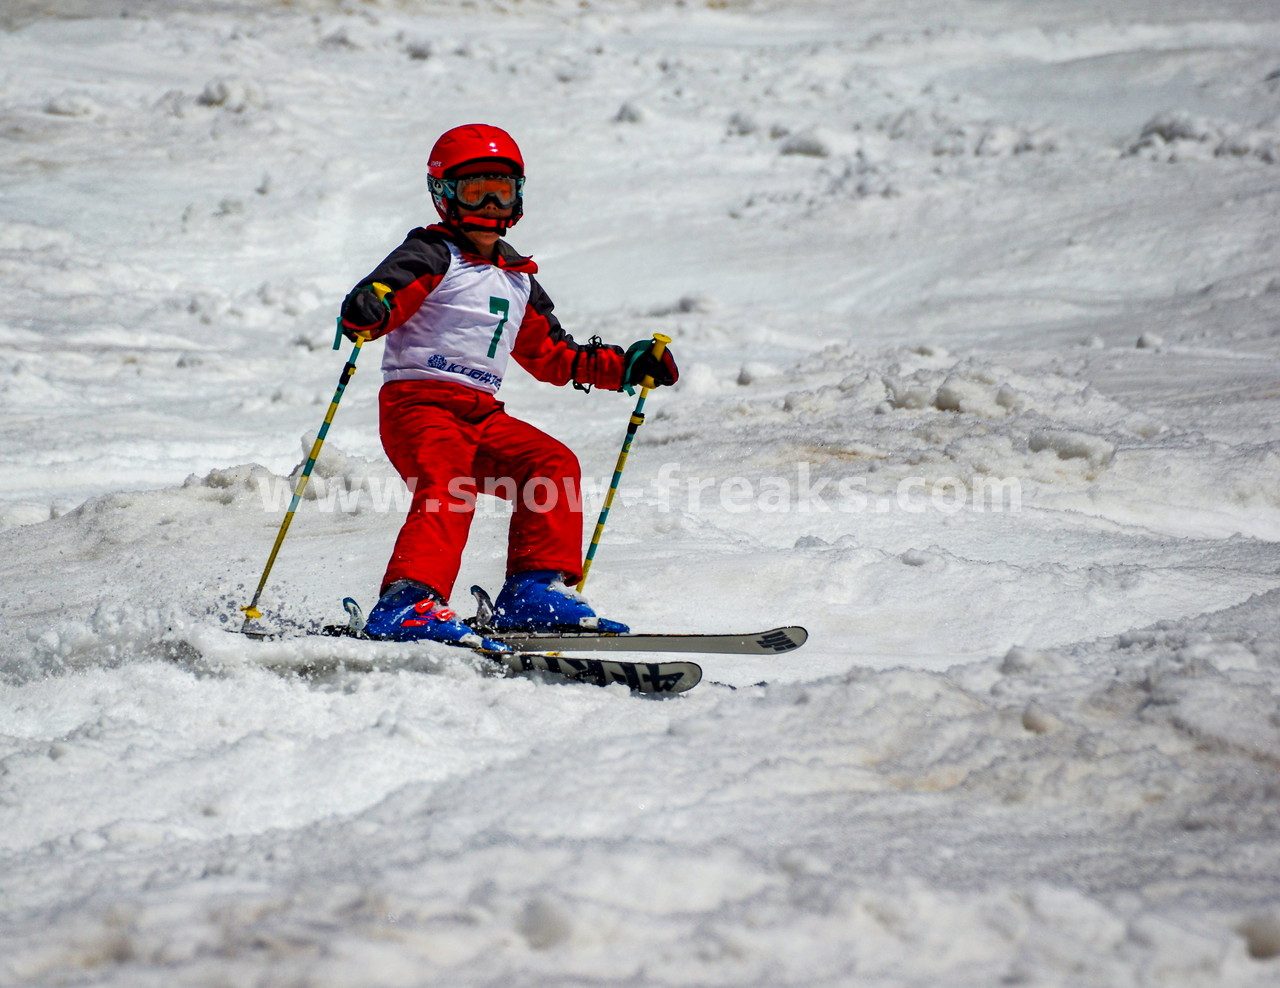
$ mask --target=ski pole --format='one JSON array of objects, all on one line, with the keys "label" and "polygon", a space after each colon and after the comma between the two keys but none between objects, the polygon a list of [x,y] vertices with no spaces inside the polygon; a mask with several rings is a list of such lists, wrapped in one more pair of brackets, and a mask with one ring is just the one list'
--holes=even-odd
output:
[{"label": "ski pole", "polygon": [[[314,467],[344,391],[356,369],[355,365],[364,340],[357,336],[352,352],[341,373],[337,387],[297,483],[260,580],[250,603],[241,609],[245,614],[245,620],[240,632],[246,633],[250,622],[263,617],[257,605]],[[333,348],[338,350],[341,338],[341,320]]]},{"label": "ski pole", "polygon": [[[580,592],[585,584],[619,485],[622,472],[626,464],[634,437],[644,420],[644,407],[649,391],[656,385],[650,375],[641,380],[641,391],[634,409],[631,414],[625,438],[616,463],[612,480],[594,530],[593,536],[584,560],[581,579],[576,586]],[[671,337],[654,333],[651,354],[656,358],[661,358]]]}]

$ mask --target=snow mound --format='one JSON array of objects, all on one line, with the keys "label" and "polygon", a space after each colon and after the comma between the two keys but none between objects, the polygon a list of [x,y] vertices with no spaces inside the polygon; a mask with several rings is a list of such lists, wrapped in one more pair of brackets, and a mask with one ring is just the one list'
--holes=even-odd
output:
[{"label": "snow mound", "polygon": [[980,477],[1016,477],[1039,482],[1094,481],[1109,467],[1118,445],[1145,437],[1158,430],[1153,422],[1102,397],[1086,383],[1056,374],[1027,374],[979,358],[953,356],[943,349],[927,346],[871,354],[838,345],[793,368],[763,375],[759,370],[737,380],[754,391],[750,404],[732,396],[662,414],[653,431],[660,443],[680,443],[686,421],[707,417],[723,422],[725,466],[748,464],[758,469],[804,461],[825,477],[840,469],[856,469],[875,490],[917,474],[929,480],[955,476],[967,484]]},{"label": "snow mound", "polygon": [[[862,669],[805,684],[703,692],[682,704],[636,704],[624,691],[372,673],[332,691],[246,672],[233,679],[199,680],[174,667],[138,665],[118,684],[98,673],[60,683],[59,737],[42,727],[38,711],[53,700],[53,682],[31,682],[17,694],[23,747],[8,758],[9,774],[30,784],[55,770],[95,795],[72,826],[58,880],[86,894],[51,925],[37,912],[4,932],[4,971],[12,978],[50,982],[78,965],[137,983],[212,970],[347,982],[373,963],[383,984],[447,984],[460,978],[530,982],[643,978],[655,983],[737,984],[767,966],[771,978],[836,984],[850,970],[869,983],[895,984],[903,970],[985,983],[1067,970],[1092,983],[1122,981],[1135,970],[1158,970],[1171,983],[1202,975],[1233,983],[1264,983],[1274,954],[1274,913],[1262,902],[1205,908],[1203,898],[1237,869],[1275,857],[1263,842],[1276,802],[1266,776],[1280,752],[1273,724],[1278,598],[1273,592],[1224,613],[1058,650],[1054,662],[1007,657],[946,672]],[[148,868],[117,872],[110,894],[90,888],[101,856],[179,853],[184,862],[158,891]],[[15,852],[63,830],[68,811],[51,806],[5,840]],[[179,719],[200,763],[157,763],[159,738]],[[91,782],[103,759],[118,758],[143,788],[111,794]],[[1173,839],[1194,849],[1197,865],[1171,895],[1167,846]],[[477,722],[455,708],[466,692],[479,690],[499,709]],[[512,743],[536,719],[545,740],[532,750]],[[662,786],[633,770],[636,758],[665,766]],[[151,822],[128,812],[139,797],[167,812]],[[254,793],[276,791],[269,820],[252,812]],[[263,888],[284,871],[293,876],[293,890]],[[197,783],[172,787],[175,772]]]},{"label": "snow mound", "polygon": [[1205,116],[1179,111],[1158,114],[1144,125],[1137,139],[1126,150],[1127,155],[1144,157],[1151,160],[1171,162],[1209,158],[1248,158],[1271,164],[1280,163],[1280,130],[1273,126],[1249,127],[1213,120]]},{"label": "snow mound", "polygon": [[[1280,489],[1280,463],[1273,443],[1230,443],[1179,430],[1103,396],[1087,379],[1044,368],[1033,358],[1023,370],[978,356],[958,356],[932,344],[871,353],[850,345],[831,346],[789,368],[737,370],[737,387],[730,389],[708,376],[692,379],[700,397],[660,411],[645,433],[674,463],[697,434],[695,422],[717,421],[721,442],[715,455],[679,467],[721,482],[733,475],[784,476],[803,469],[816,482],[826,482],[833,507],[839,503],[838,491],[856,491],[843,510],[862,511],[863,496],[896,498],[906,484],[928,492],[959,485],[974,504],[1016,497],[1018,504],[1050,505],[1171,531],[1238,532],[1269,538],[1280,529],[1275,491]],[[1140,478],[1159,478],[1159,495],[1129,498]]]}]

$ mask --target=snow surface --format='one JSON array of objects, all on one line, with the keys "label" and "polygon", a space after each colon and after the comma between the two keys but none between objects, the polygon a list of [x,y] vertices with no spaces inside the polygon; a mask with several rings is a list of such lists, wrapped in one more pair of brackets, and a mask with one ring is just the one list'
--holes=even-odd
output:
[{"label": "snow surface", "polygon": [[[1280,982],[1280,10],[1258,0],[1065,0],[321,2],[9,0],[0,14],[0,588],[0,985],[1260,985]],[[255,645],[230,634],[266,560],[293,471],[325,413],[343,358],[328,348],[337,301],[410,227],[430,218],[422,159],[441,129],[478,118],[510,128],[529,158],[528,215],[510,239],[535,254],[569,331],[622,343],[664,331],[684,368],[680,386],[653,394],[588,591],[599,610],[645,629],[721,631],[803,622],[813,635],[803,651],[774,659],[706,656],[704,685],[665,700],[548,679],[494,678],[450,651],[318,641]],[[398,524],[399,488],[377,445],[375,343],[350,388],[263,601],[271,622],[340,620],[344,592],[370,602]],[[503,393],[511,409],[571,443],[598,489],[610,473],[631,399],[550,388],[514,373]],[[460,585],[499,581],[506,522],[495,509],[478,518]]]}]

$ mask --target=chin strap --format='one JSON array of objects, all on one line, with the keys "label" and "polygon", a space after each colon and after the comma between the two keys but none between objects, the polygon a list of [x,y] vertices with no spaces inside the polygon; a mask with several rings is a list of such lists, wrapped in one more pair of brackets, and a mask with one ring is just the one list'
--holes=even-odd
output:
[{"label": "chin strap", "polygon": [[500,236],[504,236],[523,214],[523,210],[519,200],[511,216],[503,218],[482,216],[473,214],[464,217],[455,200],[446,198],[448,219],[448,223],[461,231],[495,232]]},{"label": "chin strap", "polygon": [[510,228],[511,224],[510,218],[491,218],[478,216],[465,219],[455,218],[454,225],[461,231],[495,232],[501,236],[505,235]]}]

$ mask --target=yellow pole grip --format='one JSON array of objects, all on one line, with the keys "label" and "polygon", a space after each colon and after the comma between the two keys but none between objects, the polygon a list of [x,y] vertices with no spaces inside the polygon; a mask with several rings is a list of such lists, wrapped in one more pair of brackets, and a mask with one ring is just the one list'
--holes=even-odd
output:
[{"label": "yellow pole grip", "polygon": [[[650,351],[651,355],[660,361],[667,346],[672,340],[671,338],[663,334],[655,333],[653,336],[654,344]],[[647,376],[640,381],[643,390],[646,391],[653,389],[656,385],[651,375]]]}]

